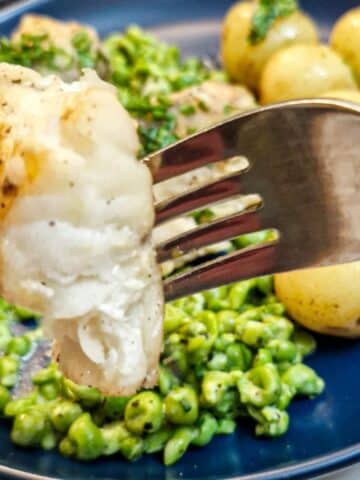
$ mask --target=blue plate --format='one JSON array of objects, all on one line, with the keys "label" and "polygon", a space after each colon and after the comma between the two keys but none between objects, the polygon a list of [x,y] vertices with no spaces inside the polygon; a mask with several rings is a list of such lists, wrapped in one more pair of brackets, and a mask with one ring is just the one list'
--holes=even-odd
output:
[{"label": "blue plate", "polygon": [[[273,440],[255,439],[248,424],[241,425],[234,435],[216,438],[209,446],[199,449],[193,448],[177,465],[165,469],[157,456],[147,456],[133,464],[126,463],[117,457],[86,464],[65,459],[56,453],[19,449],[13,446],[9,438],[9,431],[2,425],[0,429],[0,474],[1,478],[92,480],[160,480],[210,480],[221,479],[256,480],[307,479],[344,467],[360,460],[360,384],[358,378],[360,362],[360,342],[320,337],[318,352],[308,361],[327,382],[326,392],[316,400],[297,400],[290,408],[291,428],[285,436]],[[7,8],[0,16],[1,33],[8,34],[24,12],[34,11],[63,19],[74,19],[94,25],[103,34],[122,29],[132,22],[153,30],[165,39],[179,44],[185,53],[200,54],[215,54],[217,48],[220,20],[232,1],[228,0],[151,0],[129,0],[36,0],[22,2],[22,6]],[[302,6],[315,17],[325,38],[332,23],[344,11],[359,4],[357,0],[317,0],[302,1]]]}]

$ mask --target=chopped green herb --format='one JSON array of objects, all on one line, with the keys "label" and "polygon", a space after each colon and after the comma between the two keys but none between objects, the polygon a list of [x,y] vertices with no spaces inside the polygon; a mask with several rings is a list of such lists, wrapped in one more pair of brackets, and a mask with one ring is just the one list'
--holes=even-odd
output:
[{"label": "chopped green herb", "polygon": [[209,111],[209,107],[208,106],[204,101],[200,100],[199,99],[198,104],[199,109],[203,111],[203,112],[207,112]]},{"label": "chopped green herb", "polygon": [[195,107],[193,105],[189,104],[182,104],[179,109],[182,114],[186,116],[190,116],[194,114],[196,111]]},{"label": "chopped green herb", "polygon": [[77,52],[77,60],[80,68],[95,68],[98,60],[98,54],[93,52],[92,47],[91,39],[86,31],[79,31],[72,39],[72,44]]},{"label": "chopped green herb", "polygon": [[93,68],[97,65],[98,57],[98,53],[92,52],[91,45],[91,40],[87,32],[83,31],[77,33],[71,40],[77,55],[71,55],[71,54],[53,44],[49,39],[48,35],[35,35],[23,34],[19,40],[12,41],[4,37],[0,39],[0,61],[32,68],[40,72],[66,72],[74,68],[80,69],[86,67]]},{"label": "chopped green herb", "polygon": [[5,37],[0,40],[0,61],[34,68],[40,71],[44,69],[51,70],[69,70],[73,65],[73,58],[63,50],[49,43],[47,35],[34,36],[25,34],[17,41],[11,41]]},{"label": "chopped green herb", "polygon": [[[179,49],[161,42],[137,27],[131,27],[123,34],[112,35],[105,40],[104,49],[110,65],[110,81],[117,87],[119,98],[124,107],[136,118],[140,121],[139,132],[143,147],[140,156],[147,154],[166,146],[178,139],[175,132],[176,118],[170,111],[171,103],[170,94],[183,88],[198,84],[211,77],[214,73],[206,67],[201,60],[193,58],[182,60],[180,54]],[[181,109],[185,115],[194,113],[192,105],[184,105]]]},{"label": "chopped green herb", "polygon": [[227,104],[226,106],[225,104],[223,111],[224,115],[229,115],[232,111],[233,113],[234,108],[231,105]]},{"label": "chopped green herb", "polygon": [[252,20],[252,26],[249,37],[249,41],[252,43],[256,43],[264,40],[269,30],[276,19],[290,15],[298,8],[297,0],[260,0]]}]

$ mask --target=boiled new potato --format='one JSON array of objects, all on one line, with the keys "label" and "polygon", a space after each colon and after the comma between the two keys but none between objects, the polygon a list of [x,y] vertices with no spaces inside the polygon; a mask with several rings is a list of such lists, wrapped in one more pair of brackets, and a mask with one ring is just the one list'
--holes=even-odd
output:
[{"label": "boiled new potato", "polygon": [[261,72],[266,62],[274,52],[285,46],[296,43],[308,43],[313,44],[318,42],[318,35],[315,25],[310,18],[303,13],[298,11],[290,15],[275,21],[264,40],[252,45],[248,39],[251,28],[251,22],[257,6],[256,2],[246,1],[237,4],[230,9],[224,20],[221,51],[225,69],[232,79],[255,90],[258,88]]},{"label": "boiled new potato", "polygon": [[333,90],[325,92],[320,96],[326,98],[331,98],[343,100],[358,103],[360,103],[360,91],[358,90],[349,90],[343,89],[345,90]]},{"label": "boiled new potato", "polygon": [[299,271],[275,275],[275,290],[279,299],[285,306],[289,314],[297,321],[309,329],[332,335],[352,337],[360,336],[360,261],[350,264]]},{"label": "boiled new potato", "polygon": [[356,89],[357,87],[351,71],[338,54],[334,52],[331,48],[325,45],[294,45],[283,49],[273,55],[267,63],[264,69],[261,77],[260,90],[261,102],[265,104],[280,101],[298,98],[316,97],[329,90],[346,89]]},{"label": "boiled new potato", "polygon": [[331,36],[331,45],[351,67],[359,84],[360,82],[360,6],[349,11],[338,20],[333,29]]}]

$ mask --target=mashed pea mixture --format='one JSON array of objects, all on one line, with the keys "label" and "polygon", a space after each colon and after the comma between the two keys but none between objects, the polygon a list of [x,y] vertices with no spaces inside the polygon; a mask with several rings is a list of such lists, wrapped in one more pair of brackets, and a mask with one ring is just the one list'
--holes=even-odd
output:
[{"label": "mashed pea mixture", "polygon": [[[208,291],[166,305],[164,329],[165,333],[158,386],[149,390],[143,390],[130,397],[105,397],[95,388],[77,385],[63,376],[54,363],[33,372],[30,386],[25,390],[18,387],[24,372],[45,344],[41,331],[41,321],[31,313],[0,302],[0,404],[1,422],[11,424],[11,439],[19,446],[58,450],[65,456],[87,461],[117,453],[130,462],[147,453],[161,453],[165,465],[171,465],[181,458],[190,446],[203,447],[215,436],[230,434],[241,425],[243,417],[252,418],[255,435],[273,437],[284,434],[289,427],[288,406],[296,396],[314,397],[324,390],[324,381],[302,361],[316,348],[314,338],[292,322],[274,294],[272,277],[267,276]],[[161,43],[136,27],[131,27],[124,34],[112,35],[99,48],[86,31],[76,33],[71,40],[71,50],[57,47],[46,35],[21,34],[12,40],[2,39],[0,43],[0,60],[32,67],[43,73],[54,72],[64,76],[86,67],[96,68],[101,75],[117,87],[120,100],[137,121],[142,145],[140,156],[167,145],[178,138],[177,119],[190,117],[198,111],[207,112],[210,107],[200,98],[194,103],[184,103],[174,111],[172,107],[172,93],[209,81],[228,82],[225,73],[216,70],[197,58],[182,60],[177,48]],[[255,42],[261,40],[271,24],[271,11],[258,12],[257,27],[251,32]],[[268,232],[252,235],[244,235],[233,241],[227,248],[243,248],[263,240]],[[212,211],[206,210],[193,215],[194,222],[211,221]],[[224,105],[223,117],[234,113],[231,105]]]},{"label": "mashed pea mixture", "polygon": [[16,386],[25,362],[29,362],[43,342],[40,328],[30,329],[24,334],[15,336],[12,332],[34,321],[34,317],[28,312],[17,309],[1,302],[0,342],[3,355],[0,359],[0,409],[3,416],[2,422],[12,422],[11,437],[16,444],[25,447],[56,448],[63,454],[83,461],[118,453],[128,460],[134,460],[147,453],[161,452],[165,464],[170,465],[177,461],[191,445],[201,447],[210,442],[214,436],[233,433],[244,417],[251,417],[256,435],[275,437],[284,434],[289,426],[288,405],[297,396],[313,397],[323,392],[324,382],[313,370],[303,363],[303,359],[316,349],[313,337],[293,324],[272,292],[272,277],[263,277],[212,290],[173,302],[166,307],[164,349],[162,354],[159,386],[151,390],[144,390],[131,397],[104,397],[97,389],[77,385],[64,377],[53,363],[32,375],[32,387],[28,393],[11,397],[12,388]]}]

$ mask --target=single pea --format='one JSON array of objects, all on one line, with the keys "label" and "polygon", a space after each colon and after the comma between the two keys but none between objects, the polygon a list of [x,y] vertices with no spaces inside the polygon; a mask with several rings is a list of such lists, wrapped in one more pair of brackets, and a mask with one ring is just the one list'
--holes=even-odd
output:
[{"label": "single pea", "polygon": [[9,402],[11,399],[11,397],[9,391],[4,387],[0,385],[0,414],[2,414],[3,413],[6,406]]},{"label": "single pea", "polygon": [[217,316],[219,331],[221,333],[232,333],[234,330],[235,326],[235,322],[239,314],[234,310],[223,310],[219,312],[218,312]]},{"label": "single pea", "polygon": [[[62,447],[60,444],[61,453],[66,454],[64,449],[66,445],[67,451],[71,452],[71,455],[80,460],[92,460],[98,458],[104,450],[104,445],[101,431],[92,421],[89,413],[82,413],[73,423],[70,427],[67,436],[69,442],[66,442]],[[70,441],[72,445],[68,445]]]},{"label": "single pea", "polygon": [[103,406],[99,408],[101,408],[104,414],[104,417],[110,420],[118,420],[124,417],[125,408],[131,397],[124,397],[108,396],[107,398],[106,396]]},{"label": "single pea", "polygon": [[195,365],[207,361],[209,354],[218,334],[217,316],[213,312],[207,311],[197,313],[195,320],[191,324],[191,329],[197,328],[193,333],[194,336],[190,337],[187,344],[187,351],[190,364]]},{"label": "single pea", "polygon": [[36,395],[33,393],[28,396],[11,400],[7,403],[4,409],[4,413],[6,417],[14,417],[19,415],[25,411],[36,403]]},{"label": "single pea", "polygon": [[43,399],[49,400],[53,400],[59,396],[60,391],[60,387],[57,383],[53,382],[48,382],[38,386],[38,388],[40,395],[45,398]]},{"label": "single pea", "polygon": [[181,344],[177,345],[166,345],[164,355],[164,362],[171,371],[177,376],[181,378],[187,374],[189,368],[189,364],[187,354],[186,346]]},{"label": "single pea", "polygon": [[173,431],[170,427],[166,426],[158,431],[147,435],[144,441],[144,451],[147,453],[156,453],[162,451],[166,443],[172,435]]},{"label": "single pea", "polygon": [[262,407],[274,403],[280,394],[280,379],[275,366],[272,364],[267,364],[253,368],[250,370],[239,380],[237,384],[242,404],[243,403],[253,405],[257,407]]},{"label": "single pea", "polygon": [[66,400],[61,400],[51,409],[50,414],[50,420],[55,429],[60,432],[65,433],[67,432],[71,424],[82,414],[82,410],[80,405],[76,403]]},{"label": "single pea", "polygon": [[40,444],[41,448],[45,450],[50,450],[56,447],[58,440],[57,434],[54,431],[50,430],[42,437]]},{"label": "single pea", "polygon": [[167,420],[174,424],[178,424],[189,425],[195,422],[198,416],[199,411],[198,398],[194,389],[189,386],[183,386],[181,387],[177,387],[168,393],[164,401],[165,413]]},{"label": "single pea", "polygon": [[17,378],[17,374],[19,366],[19,361],[17,357],[8,355],[4,355],[4,356],[0,358],[0,385],[7,387],[12,387],[16,382]]},{"label": "single pea", "polygon": [[270,294],[273,290],[273,276],[269,275],[265,275],[267,276],[262,276],[257,278],[256,281],[256,285],[257,289],[261,291],[264,295],[266,295]]},{"label": "single pea", "polygon": [[59,445],[59,451],[63,456],[68,457],[75,457],[76,453],[76,446],[68,437],[64,437],[61,441]]},{"label": "single pea", "polygon": [[250,233],[241,235],[235,238],[233,241],[237,248],[243,248],[263,243],[271,238],[273,234],[270,230],[262,230],[264,231],[254,232]]},{"label": "single pea", "polygon": [[243,325],[244,325],[249,321],[257,321],[257,322],[261,321],[262,313],[261,307],[253,307],[255,306],[251,304],[246,306],[245,310],[240,313],[237,318],[235,322],[235,331]]},{"label": "single pea", "polygon": [[102,402],[103,398],[102,394],[96,388],[83,385],[79,385],[64,377],[62,387],[64,395],[71,400],[75,401],[79,401],[85,408],[92,408],[98,405]]},{"label": "single pea", "polygon": [[182,297],[182,298],[175,300],[168,304],[174,306],[176,308],[181,310],[185,310],[186,298],[187,297]]},{"label": "single pea", "polygon": [[242,370],[238,370],[234,369],[229,372],[229,374],[231,379],[230,382],[231,382],[231,386],[236,386],[238,381],[243,377],[244,373]]},{"label": "single pea", "polygon": [[309,333],[303,330],[296,330],[293,336],[293,341],[295,344],[298,350],[302,356],[306,356],[309,355],[315,351],[316,347],[316,342],[314,337]]},{"label": "single pea", "polygon": [[259,347],[267,342],[271,336],[271,332],[268,326],[263,323],[256,321],[249,320],[247,323],[237,330],[240,340],[250,347]]},{"label": "single pea", "polygon": [[264,308],[264,312],[265,311],[268,313],[273,313],[272,311],[268,310],[269,305],[270,307],[270,309],[273,304],[279,303],[277,298],[275,294],[273,293],[269,293],[261,300],[261,304]]},{"label": "single pea", "polygon": [[267,343],[266,347],[270,352],[273,358],[278,362],[282,362],[286,361],[291,362],[295,361],[298,355],[298,351],[295,344],[289,340],[275,339]]},{"label": "single pea", "polygon": [[[166,336],[165,341],[167,346],[171,346],[172,347],[180,345],[182,343],[183,343],[184,336],[177,332],[172,332]],[[187,328],[186,326],[183,328]]]},{"label": "single pea", "polygon": [[230,388],[224,392],[224,394],[220,402],[213,406],[212,410],[218,417],[231,416],[236,416],[239,404],[239,397],[238,393],[234,388]]},{"label": "single pea", "polygon": [[160,392],[162,395],[166,395],[170,390],[179,385],[179,380],[177,376],[168,368],[162,365],[160,366],[159,381],[159,388]]},{"label": "single pea", "polygon": [[278,371],[280,375],[281,375],[291,368],[294,364],[294,362],[291,362],[285,361],[283,362],[279,362],[276,364],[277,368]]},{"label": "single pea", "polygon": [[221,333],[216,339],[214,343],[214,349],[221,352],[225,352],[227,347],[237,341],[236,335],[232,333]]},{"label": "single pea", "polygon": [[194,427],[178,427],[174,432],[170,439],[166,443],[164,451],[164,464],[167,466],[171,465],[175,463],[183,456],[190,444],[196,433]]},{"label": "single pea", "polygon": [[26,335],[18,337],[14,337],[8,342],[6,347],[5,352],[8,355],[12,354],[20,356],[24,356],[30,351],[31,345],[31,341]]},{"label": "single pea", "polygon": [[207,368],[210,370],[221,370],[219,371],[227,370],[228,366],[228,358],[226,354],[221,352],[217,352],[213,354],[211,358],[207,364]]},{"label": "single pea", "polygon": [[15,417],[11,433],[11,440],[18,445],[26,447],[27,446],[40,446],[43,438],[51,429],[48,419],[45,413],[35,407],[30,407],[26,410]]},{"label": "single pea", "polygon": [[286,411],[282,411],[272,406],[268,406],[261,409],[260,414],[260,422],[256,425],[255,432],[257,436],[261,436],[276,437],[284,434],[288,430],[289,424],[289,417]]},{"label": "single pea", "polygon": [[58,382],[64,377],[58,369],[56,365],[52,364],[47,367],[38,371],[32,376],[32,380],[33,384],[38,385],[39,385],[50,382]]},{"label": "single pea", "polygon": [[120,446],[120,451],[123,456],[129,461],[133,461],[139,458],[142,454],[144,450],[144,443],[140,436],[132,435],[121,441]]},{"label": "single pea", "polygon": [[292,322],[286,318],[271,314],[263,313],[262,318],[263,323],[266,325],[270,332],[269,339],[286,340],[290,339],[294,331],[294,326]]},{"label": "single pea", "polygon": [[295,394],[296,393],[294,389],[287,384],[282,382],[281,381],[281,385],[279,397],[276,403],[277,408],[281,410],[285,410],[290,404]]},{"label": "single pea", "polygon": [[282,317],[285,313],[286,309],[285,309],[284,305],[277,301],[277,297],[273,295],[268,295],[264,301],[264,313],[266,313],[280,317]]},{"label": "single pea", "polygon": [[233,378],[230,373],[224,372],[214,371],[210,371],[205,373],[201,386],[202,400],[206,405],[210,406],[214,406],[221,402],[227,389],[233,385]]},{"label": "single pea", "polygon": [[190,365],[194,365],[205,362],[208,358],[211,348],[211,343],[207,334],[205,333],[204,335],[200,335],[193,337],[188,340],[187,347],[187,351]]},{"label": "single pea", "polygon": [[242,370],[243,371],[247,370],[250,366],[252,362],[252,352],[247,346],[242,343],[237,342],[228,346],[226,350],[226,355],[228,360],[228,364],[230,369]]},{"label": "single pea", "polygon": [[259,348],[253,362],[253,367],[256,367],[270,363],[273,363],[273,359],[271,354],[270,351],[265,348]]},{"label": "single pea", "polygon": [[12,335],[11,334],[10,329],[6,323],[5,322],[1,322],[0,324],[0,350],[3,351],[6,349],[8,342],[12,339]]},{"label": "single pea", "polygon": [[315,396],[320,394],[324,389],[325,385],[323,380],[318,376],[314,370],[307,366],[303,364],[297,364],[292,366],[283,374],[281,378],[283,382],[290,386],[299,395]]},{"label": "single pea", "polygon": [[217,434],[223,434],[228,435],[226,434],[231,434],[235,431],[236,427],[236,422],[234,419],[228,418],[222,418],[218,420],[218,423]]},{"label": "single pea", "polygon": [[145,391],[136,395],[130,399],[126,406],[124,415],[125,419],[125,423],[128,430],[136,434],[141,434],[145,432],[150,433],[159,430],[163,422],[163,407],[161,399],[155,392],[149,391]]},{"label": "single pea", "polygon": [[217,315],[213,312],[203,310],[205,311],[199,312],[197,313],[195,319],[196,317],[196,322],[198,321],[205,326],[205,331],[209,337],[213,339],[217,336],[219,332]]},{"label": "single pea", "polygon": [[203,295],[204,294],[199,293],[186,297],[183,307],[183,309],[188,315],[192,316],[198,312],[203,311],[205,307],[205,299]]},{"label": "single pea", "polygon": [[229,302],[231,309],[238,311],[242,305],[244,305],[248,297],[250,292],[256,284],[254,280],[247,280],[245,281],[239,282],[230,287],[229,298]]},{"label": "single pea", "polygon": [[170,304],[165,305],[164,326],[164,330],[165,334],[173,332],[179,329],[179,327],[188,322],[189,320],[186,314],[180,309]]},{"label": "single pea", "polygon": [[111,455],[115,453],[120,450],[120,445],[122,441],[131,436],[131,434],[126,428],[124,422],[120,421],[116,421],[111,423],[106,424],[100,429],[102,435],[104,448],[102,453],[105,455]]},{"label": "single pea", "polygon": [[[216,218],[214,211],[208,208],[203,208],[205,209],[198,210],[192,213],[192,215],[196,222],[199,224],[209,223],[211,221]],[[186,116],[189,115],[193,114],[197,111],[196,110],[194,106],[190,104],[185,104],[180,107],[180,111]],[[184,112],[181,108],[182,107],[184,107]]]},{"label": "single pea", "polygon": [[199,446],[204,446],[208,444],[212,439],[217,432],[218,428],[218,423],[216,419],[212,414],[208,412],[203,412],[200,416],[197,421],[196,426],[196,432],[192,440],[192,444]]},{"label": "single pea", "polygon": [[206,303],[206,307],[210,310],[216,312],[226,309],[230,307],[228,295],[228,287],[224,286],[223,287],[215,288],[207,291],[203,293]]}]

